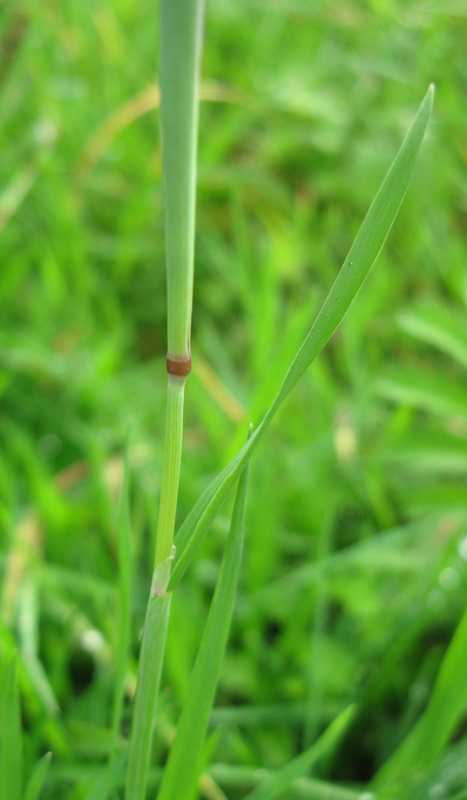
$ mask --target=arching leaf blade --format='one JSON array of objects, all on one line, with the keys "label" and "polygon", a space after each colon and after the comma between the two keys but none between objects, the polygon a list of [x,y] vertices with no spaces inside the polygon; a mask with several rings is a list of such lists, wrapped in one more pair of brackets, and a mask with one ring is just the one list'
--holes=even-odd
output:
[{"label": "arching leaf blade", "polygon": [[366,216],[344,263],[314,324],[291,364],[274,402],[250,439],[205,491],[182,525],[176,538],[177,549],[169,588],[173,589],[181,578],[223,501],[262,439],[282,403],[332,335],[344,317],[375,261],[390,231],[408,187],[420,150],[433,105],[434,87],[430,86],[414,120]]}]

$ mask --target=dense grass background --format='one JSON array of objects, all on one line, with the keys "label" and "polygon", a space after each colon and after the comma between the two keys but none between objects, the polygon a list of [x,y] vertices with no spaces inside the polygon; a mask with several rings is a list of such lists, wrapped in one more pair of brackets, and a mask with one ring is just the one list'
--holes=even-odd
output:
[{"label": "dense grass background", "polygon": [[[463,2],[212,0],[208,3],[202,93],[192,375],[186,391],[186,433],[179,508],[181,522],[208,483],[243,443],[249,421],[258,422],[327,292],[430,81],[437,84],[436,109],[412,184],[386,248],[338,333],[288,401],[252,465],[245,559],[206,759],[230,800],[243,797],[259,769],[278,768],[302,750],[349,701],[358,703],[356,719],[337,753],[319,766],[318,776],[352,786],[368,782],[416,722],[429,697],[441,660],[465,607],[467,580],[467,468],[466,199],[465,91],[467,18]],[[55,752],[45,795],[50,800],[83,798],[108,749],[118,623],[115,525],[125,431],[132,416],[131,478],[134,573],[133,657],[127,679],[128,731],[140,633],[150,581],[161,468],[165,398],[165,286],[160,144],[157,114],[157,5],[139,0],[28,2],[0,9],[0,406],[0,567],[1,573],[0,682],[13,649],[19,647],[27,770],[47,750]],[[231,505],[224,508],[173,601],[154,764],[164,762],[215,584]],[[437,771],[419,797],[452,796],[458,786]],[[462,724],[450,738],[462,739]]]}]

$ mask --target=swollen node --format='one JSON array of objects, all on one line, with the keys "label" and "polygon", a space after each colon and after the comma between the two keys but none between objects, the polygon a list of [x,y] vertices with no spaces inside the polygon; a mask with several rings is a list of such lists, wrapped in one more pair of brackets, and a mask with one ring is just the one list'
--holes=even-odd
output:
[{"label": "swollen node", "polygon": [[189,375],[191,371],[191,356],[173,357],[168,354],[166,363],[168,374],[181,377],[185,377]]}]

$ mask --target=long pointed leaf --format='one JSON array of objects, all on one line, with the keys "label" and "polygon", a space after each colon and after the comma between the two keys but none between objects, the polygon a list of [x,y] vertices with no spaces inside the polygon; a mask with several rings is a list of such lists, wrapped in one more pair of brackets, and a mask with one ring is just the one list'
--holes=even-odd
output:
[{"label": "long pointed leaf", "polygon": [[203,494],[188,516],[180,529],[176,539],[177,549],[169,588],[173,589],[182,576],[224,499],[263,437],[282,403],[339,325],[368,274],[381,249],[392,226],[405,194],[418,157],[424,135],[432,109],[434,89],[431,85],[401,147],[382,184],[366,216],[337,278],[313,326],[290,366],[275,401],[251,438]]},{"label": "long pointed leaf", "polygon": [[0,800],[21,800],[22,782],[22,739],[20,705],[19,687],[17,669],[17,658],[16,653],[9,665],[6,677],[3,698],[1,723],[2,727],[0,759]]},{"label": "long pointed leaf", "polygon": [[52,755],[51,753],[47,753],[36,765],[28,782],[23,800],[38,800],[41,792],[46,775],[48,770]]},{"label": "long pointed leaf", "polygon": [[158,796],[158,800],[177,800],[190,797],[197,780],[200,759],[229,630],[242,555],[244,518],[249,472],[249,462],[240,478],[232,516],[231,525],[218,581],[207,622],[193,670],[188,688],[187,697],[181,714]]}]

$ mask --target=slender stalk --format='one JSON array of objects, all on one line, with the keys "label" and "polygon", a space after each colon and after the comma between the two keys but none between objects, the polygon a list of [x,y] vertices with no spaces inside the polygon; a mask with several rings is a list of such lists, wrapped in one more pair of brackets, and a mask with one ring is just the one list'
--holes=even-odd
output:
[{"label": "slender stalk", "polygon": [[204,9],[204,0],[161,0],[160,86],[161,90],[161,123],[163,146],[163,171],[167,273],[168,327],[167,369],[168,375],[166,433],[153,581],[147,610],[140,658],[126,787],[126,800],[145,800],[156,710],[170,608],[171,595],[167,591],[170,575],[182,449],[184,394],[186,379],[191,369],[190,339],[192,308],[195,214],[196,167],[198,118],[199,68],[201,52]]},{"label": "slender stalk", "polygon": [[159,517],[156,543],[155,568],[170,557],[173,541],[182,449],[184,386],[191,369],[190,339],[192,308],[195,217],[196,164],[198,120],[199,69],[201,53],[204,10],[204,0],[161,0],[161,54],[160,58],[161,124],[163,143],[163,171],[167,273],[168,337],[167,363],[168,381],[166,437]]},{"label": "slender stalk", "polygon": [[179,481],[182,449],[183,427],[184,392],[186,377],[171,375],[169,373],[167,392],[166,433],[162,481],[155,558],[155,570],[159,564],[170,558],[173,540]]}]

